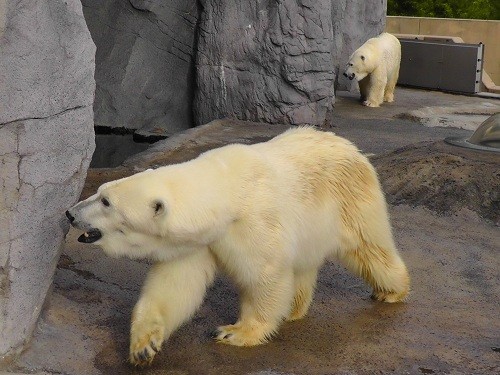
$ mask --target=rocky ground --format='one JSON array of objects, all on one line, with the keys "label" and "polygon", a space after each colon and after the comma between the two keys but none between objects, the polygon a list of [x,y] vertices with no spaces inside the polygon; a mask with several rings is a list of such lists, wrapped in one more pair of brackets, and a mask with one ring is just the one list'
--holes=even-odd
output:
[{"label": "rocky ground", "polygon": [[[500,100],[397,88],[395,103],[376,109],[362,107],[351,94],[338,98],[329,130],[354,141],[370,157],[377,169],[388,198],[395,238],[412,276],[412,294],[405,304],[386,304],[371,301],[369,288],[338,265],[328,263],[321,272],[316,295],[309,314],[301,321],[284,324],[277,337],[268,344],[253,348],[238,348],[215,344],[207,335],[217,325],[234,321],[237,315],[237,293],[227,279],[221,276],[210,290],[205,302],[193,319],[172,336],[149,369],[134,369],[126,363],[130,313],[150,264],[146,262],[107,258],[96,246],[77,243],[78,231],[70,231],[55,277],[53,291],[48,300],[31,346],[7,370],[12,373],[89,374],[420,374],[495,374],[500,372],[500,324],[498,318],[500,290],[499,231],[500,154],[461,149],[441,142],[448,136],[467,137],[489,115],[500,110]],[[148,167],[187,160],[208,149],[232,142],[252,143],[265,140],[283,131],[285,127],[224,120],[193,129],[156,144],[146,152],[130,158],[119,168],[90,170],[82,197],[92,194],[102,182],[128,175]]]}]

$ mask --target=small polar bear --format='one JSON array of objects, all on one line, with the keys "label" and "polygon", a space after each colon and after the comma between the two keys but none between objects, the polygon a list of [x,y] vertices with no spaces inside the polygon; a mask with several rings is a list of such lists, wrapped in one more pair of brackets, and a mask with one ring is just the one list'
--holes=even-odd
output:
[{"label": "small polar bear", "polygon": [[388,33],[383,33],[377,37],[372,38],[367,41],[351,55],[345,71],[344,75],[351,80],[356,79],[358,82],[363,105],[370,107],[378,107],[384,102],[394,102],[394,91],[398,79],[401,59],[401,45],[398,38]]},{"label": "small polar bear", "polygon": [[234,282],[240,291],[240,314],[236,323],[218,327],[213,336],[216,341],[237,346],[251,346],[264,343],[270,339],[284,320],[293,321],[305,316],[311,303],[319,269],[327,259],[338,259],[355,274],[363,278],[373,289],[373,298],[380,301],[397,302],[405,298],[409,290],[409,275],[393,241],[385,199],[374,168],[352,143],[333,134],[306,127],[290,130],[267,142],[253,145],[234,144],[209,151],[188,162],[145,171],[129,177],[102,185],[94,195],[69,209],[66,214],[73,226],[85,232],[78,240],[99,245],[108,255],[150,259],[157,261],[148,274],[132,316],[129,361],[136,365],[149,365],[163,343],[177,328],[191,317],[202,303],[207,288],[213,281],[217,270],[224,271]]}]

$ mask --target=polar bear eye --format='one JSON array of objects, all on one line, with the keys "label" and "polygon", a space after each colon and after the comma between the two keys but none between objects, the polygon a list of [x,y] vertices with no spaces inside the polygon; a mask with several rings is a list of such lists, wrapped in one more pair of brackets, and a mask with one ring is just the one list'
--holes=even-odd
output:
[{"label": "polar bear eye", "polygon": [[160,214],[164,209],[164,205],[163,202],[159,201],[155,201],[153,204],[153,206],[155,214],[156,215]]},{"label": "polar bear eye", "polygon": [[103,199],[102,197],[101,202],[104,206],[109,207],[110,205],[110,203],[108,199],[104,198]]},{"label": "polar bear eye", "polygon": [[353,63],[348,63],[350,64],[348,65],[352,67],[353,65]]},{"label": "polar bear eye", "polygon": [[360,56],[361,60],[365,61],[363,60],[365,60],[365,56],[362,55]]}]

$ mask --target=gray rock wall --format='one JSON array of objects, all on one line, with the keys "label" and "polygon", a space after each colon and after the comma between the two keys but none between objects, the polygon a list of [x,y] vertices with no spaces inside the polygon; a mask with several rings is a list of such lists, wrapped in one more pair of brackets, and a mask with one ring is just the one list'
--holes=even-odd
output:
[{"label": "gray rock wall", "polygon": [[357,90],[357,83],[350,81],[342,75],[345,66],[351,54],[367,40],[382,33],[385,27],[387,0],[365,0],[367,1],[332,0],[332,7],[333,33],[333,44],[332,55],[336,77],[336,90]]},{"label": "gray rock wall", "polygon": [[333,60],[331,51],[332,29],[332,0],[272,1],[208,0],[203,2],[198,39],[197,68],[197,83],[194,106],[197,124],[201,124],[217,118],[232,117],[247,120],[275,123],[321,125],[334,99],[333,87],[334,79]]},{"label": "gray rock wall", "polygon": [[69,227],[64,216],[64,211],[78,199],[94,147],[93,119],[94,75],[94,46],[84,20],[80,2],[76,0],[0,0],[0,229],[0,361],[22,347],[31,334],[50,286],[63,241]]},{"label": "gray rock wall", "polygon": [[95,121],[96,125],[112,128],[142,129],[142,132],[163,135],[169,135],[191,127],[193,123],[191,106],[194,75],[193,66],[193,47],[198,11],[196,0],[82,0],[84,12],[92,37],[97,46],[96,63],[96,78]]},{"label": "gray rock wall", "polygon": [[113,128],[127,128],[146,135],[167,135],[219,118],[226,117],[274,123],[322,125],[334,103],[334,89],[357,89],[357,85],[345,79],[341,74],[350,54],[365,41],[383,30],[385,20],[386,0],[349,1],[345,0],[186,0],[82,0],[85,15],[97,49],[95,118],[96,125]]},{"label": "gray rock wall", "polygon": [[334,103],[334,86],[338,84],[337,77],[350,54],[369,37],[381,33],[385,20],[386,0],[350,1],[312,0],[251,1],[239,0],[202,0],[197,55],[197,77],[194,106],[196,123],[202,124],[218,118],[227,117],[274,123],[323,125]]}]

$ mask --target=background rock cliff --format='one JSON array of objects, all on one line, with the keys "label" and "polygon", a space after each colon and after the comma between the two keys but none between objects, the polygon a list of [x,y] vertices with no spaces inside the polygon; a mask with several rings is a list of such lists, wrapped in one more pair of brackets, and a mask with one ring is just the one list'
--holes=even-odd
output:
[{"label": "background rock cliff", "polygon": [[317,0],[246,1],[206,0],[165,1],[161,0],[82,0],[85,16],[92,36],[97,46],[95,120],[97,126],[129,129],[144,135],[169,136],[176,132],[223,117],[274,123],[323,125],[328,111],[333,109],[335,97],[334,87],[351,88],[350,84],[341,77],[343,67],[351,53],[367,39],[382,32],[385,22],[386,0],[349,1]]}]

